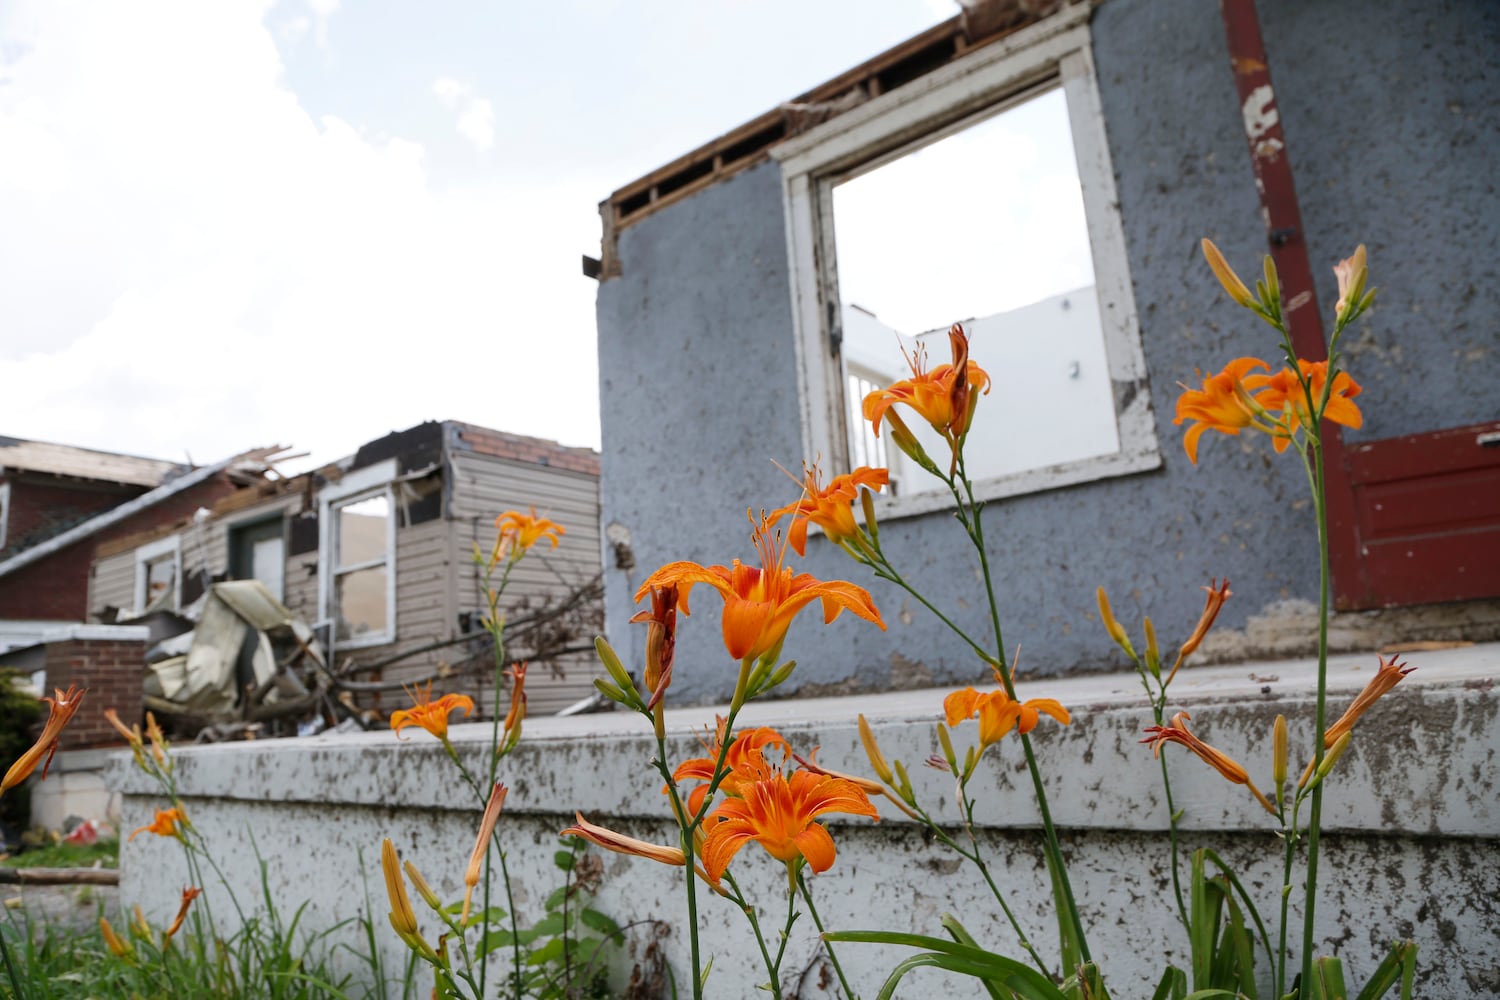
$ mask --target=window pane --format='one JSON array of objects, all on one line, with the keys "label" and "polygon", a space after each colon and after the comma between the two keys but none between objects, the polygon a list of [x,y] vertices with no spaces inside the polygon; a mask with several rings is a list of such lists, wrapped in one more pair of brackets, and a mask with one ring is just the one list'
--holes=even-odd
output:
[{"label": "window pane", "polygon": [[387,524],[390,511],[389,500],[383,495],[370,498],[338,508],[337,568],[341,568],[385,557],[388,537]]},{"label": "window pane", "polygon": [[143,571],[145,575],[145,597],[143,611],[175,608],[176,574],[176,555],[168,553],[144,564]]},{"label": "window pane", "polygon": [[[980,479],[1116,452],[1119,446],[1085,216],[1065,96],[1056,88],[834,187],[833,200],[851,457],[859,464],[871,452],[869,427],[857,422],[863,383],[886,384],[911,375],[899,348],[925,347],[930,368],[950,359],[946,328],[962,320],[971,335],[971,356],[994,380],[994,388],[980,403],[966,449],[970,477]],[[891,473],[897,494],[941,488],[891,448]],[[908,418],[934,459],[944,466],[947,446]]]},{"label": "window pane", "polygon": [[337,639],[348,639],[386,632],[388,623],[387,586],[387,569],[383,566],[353,571],[336,576]]}]

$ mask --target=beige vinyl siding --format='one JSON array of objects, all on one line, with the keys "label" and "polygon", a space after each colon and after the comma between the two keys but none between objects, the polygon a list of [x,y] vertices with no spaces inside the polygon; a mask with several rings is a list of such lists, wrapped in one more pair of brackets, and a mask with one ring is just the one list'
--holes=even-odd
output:
[{"label": "beige vinyl siding", "polygon": [[135,590],[135,566],[136,554],[134,549],[99,559],[95,562],[90,576],[87,608],[89,620],[98,621],[107,607],[114,607],[131,614],[134,610]]},{"label": "beige vinyl siding", "polygon": [[[526,598],[534,608],[549,599],[555,600],[594,579],[600,569],[598,482],[596,477],[540,465],[514,462],[461,451],[452,454],[451,514],[458,574],[457,611],[483,612],[479,571],[471,559],[475,543],[487,557],[495,540],[494,518],[506,509],[527,512],[529,507],[567,529],[556,551],[542,542],[514,569],[501,607],[514,615],[524,614]],[[605,674],[591,652],[561,658],[550,671],[547,664],[535,664],[528,676],[529,712],[547,715],[593,693],[592,680]]]},{"label": "beige vinyl siding", "polygon": [[285,575],[283,604],[294,614],[311,626],[316,626],[318,619],[318,552],[315,550],[288,557]]}]

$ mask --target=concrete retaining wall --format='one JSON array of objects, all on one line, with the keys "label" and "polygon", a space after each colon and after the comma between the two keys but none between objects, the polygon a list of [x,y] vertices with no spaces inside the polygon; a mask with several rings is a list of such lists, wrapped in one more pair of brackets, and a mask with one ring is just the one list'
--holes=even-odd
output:
[{"label": "concrete retaining wall", "polygon": [[[1321,947],[1342,956],[1356,980],[1369,972],[1390,940],[1409,935],[1420,943],[1420,996],[1493,995],[1500,987],[1500,859],[1496,759],[1500,744],[1500,703],[1491,687],[1500,648],[1483,646],[1418,655],[1418,670],[1364,718],[1325,803]],[[258,895],[254,848],[266,859],[270,888],[284,910],[309,899],[305,925],[315,929],[364,912],[367,885],[380,941],[396,960],[377,857],[381,837],[390,836],[444,897],[457,898],[479,813],[436,741],[419,732],[406,744],[385,733],[187,748],[176,751],[178,779],[192,820],[209,838],[243,903]],[[1183,935],[1174,922],[1159,776],[1139,731],[1151,721],[1133,674],[1023,682],[1021,696],[1056,696],[1075,713],[1069,728],[1044,721],[1036,739],[1093,947],[1120,998],[1148,995],[1166,959],[1185,966]],[[512,789],[502,821],[516,881],[518,912],[535,921],[557,880],[550,863],[556,835],[576,810],[634,836],[670,843],[659,779],[645,769],[653,747],[637,718],[620,714],[528,721],[524,745],[502,768]],[[989,947],[1019,953],[973,871],[888,807],[885,821],[832,823],[839,861],[813,884],[821,913],[831,927],[939,932],[939,917],[952,911]],[[803,753],[817,745],[824,765],[868,774],[853,718],[869,716],[888,756],[906,761],[926,808],[953,821],[952,780],[919,764],[936,749],[933,730],[945,691],[926,690],[860,697],[757,703],[742,714],[743,724],[776,724]],[[1268,787],[1271,720],[1288,714],[1294,748],[1310,743],[1313,665],[1305,660],[1190,669],[1173,686],[1201,736],[1242,761]],[[1046,922],[1047,876],[1035,844],[1038,819],[1017,745],[991,746],[977,782],[981,841],[1018,916],[1047,955],[1056,948]],[[1167,750],[1188,847],[1212,846],[1233,863],[1272,920],[1280,881],[1279,843],[1252,799],[1198,761]],[[683,986],[688,966],[680,873],[639,859],[606,854],[598,907],[620,922],[655,919],[673,924],[664,946]],[[705,949],[714,956],[710,996],[749,997],[762,977],[745,919],[712,896],[699,908]],[[121,898],[160,920],[174,911],[184,876],[176,844],[145,836],[124,848]],[[782,918],[785,880],[779,865],[751,844],[733,869],[773,929]],[[872,995],[901,954],[886,947],[844,945],[841,954],[860,994]],[[119,756],[110,777],[124,792],[124,829],[144,824],[159,801],[145,777]],[[1372,655],[1335,657],[1330,669],[1331,711],[1340,712],[1377,666]],[[712,709],[669,713],[672,758],[699,755],[695,736],[712,718]],[[784,967],[791,982],[816,956],[810,920],[796,925]],[[457,726],[452,737],[473,768],[482,767],[486,727]],[[898,995],[945,989],[966,997],[973,989],[923,970]],[[812,970],[801,995],[833,995],[837,983]],[[965,743],[976,737],[969,724],[955,733]],[[342,938],[361,947],[353,927]]]}]

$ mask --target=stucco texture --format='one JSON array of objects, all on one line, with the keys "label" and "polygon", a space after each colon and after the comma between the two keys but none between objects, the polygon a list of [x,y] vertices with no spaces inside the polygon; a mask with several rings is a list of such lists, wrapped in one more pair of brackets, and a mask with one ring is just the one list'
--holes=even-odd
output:
[{"label": "stucco texture", "polygon": [[[1305,479],[1294,453],[1276,456],[1260,435],[1206,437],[1194,468],[1171,418],[1179,384],[1242,355],[1276,356],[1274,333],[1227,300],[1199,256],[1199,238],[1210,235],[1243,271],[1256,266],[1266,245],[1218,6],[1189,0],[1111,0],[1092,16],[1094,52],[1163,464],[1159,470],[1000,501],[985,509],[989,558],[996,575],[1008,654],[1021,647],[1020,670],[1036,675],[1121,665],[1095,611],[1095,587],[1104,585],[1131,631],[1150,613],[1167,648],[1186,638],[1202,607],[1201,585],[1228,576],[1234,590],[1219,629],[1255,634],[1246,624],[1317,599],[1316,539]],[[1265,4],[1266,34],[1326,313],[1334,290],[1328,266],[1360,240],[1368,242],[1381,304],[1348,335],[1370,433],[1387,436],[1493,417],[1495,372],[1493,256],[1471,265],[1451,233],[1493,249],[1497,231],[1490,170],[1497,112],[1483,94],[1494,71],[1494,14],[1452,4],[1414,15],[1409,39],[1399,9],[1349,19],[1330,5]],[[622,231],[618,245],[622,274],[601,283],[598,302],[605,523],[628,532],[633,569],[621,569],[606,550],[608,630],[627,663],[639,669],[641,633],[628,629],[633,593],[651,569],[677,558],[717,564],[751,556],[744,510],[788,504],[797,491],[770,463],[799,466],[801,433],[782,189],[777,165],[769,162],[665,208]],[[869,586],[889,628],[886,634],[848,617],[825,629],[812,609],[794,628],[784,653],[800,662],[784,693],[812,694],[983,680],[988,670],[923,609],[893,586],[872,579],[819,537],[798,569]],[[987,643],[989,628],[977,558],[948,513],[886,521],[881,538],[897,567],[965,630]],[[728,697],[735,675],[719,640],[717,598],[703,591],[681,630],[674,698],[699,702]],[[1401,80],[1363,81],[1361,65],[1388,51],[1403,64]],[[1387,117],[1398,131],[1374,133],[1384,102],[1415,89],[1418,100]],[[1406,634],[1382,635],[1371,617],[1371,646]],[[999,387],[1025,373],[995,373]],[[1430,320],[1417,336],[1411,314]],[[1241,641],[1238,656],[1262,655]]]}]

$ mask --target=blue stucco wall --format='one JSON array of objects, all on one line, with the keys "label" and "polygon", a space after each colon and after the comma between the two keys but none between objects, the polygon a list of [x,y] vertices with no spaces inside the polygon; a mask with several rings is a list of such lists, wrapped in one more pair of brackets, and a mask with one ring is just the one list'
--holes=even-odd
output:
[{"label": "blue stucco wall", "polygon": [[[1202,608],[1200,586],[1216,575],[1234,582],[1220,628],[1240,628],[1275,602],[1317,596],[1317,559],[1305,483],[1294,456],[1274,457],[1263,439],[1211,437],[1192,468],[1171,419],[1177,383],[1242,354],[1275,355],[1269,329],[1228,304],[1198,256],[1198,238],[1209,234],[1242,269],[1254,267],[1266,245],[1217,6],[1196,0],[1111,0],[1094,13],[1095,54],[1164,466],[1161,470],[1007,500],[987,510],[991,562],[997,569],[1007,645],[1022,647],[1022,669],[1036,674],[1122,666],[1097,621],[1093,589],[1105,584],[1123,622],[1151,613],[1165,646],[1181,642]],[[1404,29],[1400,11],[1349,17],[1354,4],[1261,4],[1314,261],[1330,265],[1361,239],[1369,244],[1382,304],[1357,331],[1356,362],[1372,433],[1388,436],[1495,417],[1496,376],[1493,169],[1497,117],[1493,102],[1495,17],[1473,6],[1423,7],[1421,37],[1386,40]],[[608,634],[629,664],[639,667],[641,634],[627,626],[634,589],[655,567],[678,558],[713,564],[751,556],[744,510],[787,504],[796,490],[770,463],[796,468],[802,457],[782,193],[773,162],[743,173],[629,226],[618,238],[622,274],[601,284],[598,302],[605,525],[628,530],[635,567],[621,570],[606,550]],[[787,694],[985,680],[984,667],[919,607],[816,539],[801,569],[869,586],[890,627],[887,635],[848,616],[826,629],[812,608],[794,629],[785,651],[800,662]],[[883,524],[886,550],[915,583],[977,636],[988,635],[976,560],[948,515],[932,514]],[[724,698],[734,675],[719,640],[717,598],[701,589],[681,630],[674,695],[687,702]],[[1364,79],[1359,62],[1342,68],[1332,38],[1347,37],[1356,52],[1367,35],[1370,50],[1405,52],[1401,81]],[[1374,135],[1384,102],[1417,102],[1390,116],[1404,132]],[[1317,288],[1329,308],[1334,287],[1330,271]]]}]

